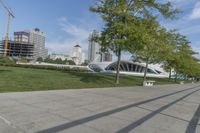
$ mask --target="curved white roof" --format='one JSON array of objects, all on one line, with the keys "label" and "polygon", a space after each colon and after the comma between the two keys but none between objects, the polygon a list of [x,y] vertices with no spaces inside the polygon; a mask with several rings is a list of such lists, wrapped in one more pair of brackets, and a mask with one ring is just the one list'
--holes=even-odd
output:
[{"label": "curved white roof", "polygon": [[[122,66],[120,67],[121,71],[120,72],[121,74],[130,75],[139,76],[143,76],[144,74],[145,63],[139,63],[130,61],[122,60],[121,62]],[[170,75],[168,73],[164,71],[160,64],[150,64],[148,68],[147,78],[148,77],[155,77],[166,78]],[[115,73],[116,71],[116,62],[94,62],[89,65],[90,70],[92,67],[96,67],[100,68],[102,72],[106,72]]]}]

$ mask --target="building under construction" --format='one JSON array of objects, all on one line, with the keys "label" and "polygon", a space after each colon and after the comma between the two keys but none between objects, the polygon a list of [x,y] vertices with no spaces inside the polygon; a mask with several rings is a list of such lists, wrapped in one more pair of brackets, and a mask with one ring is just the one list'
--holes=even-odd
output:
[{"label": "building under construction", "polygon": [[[34,60],[34,44],[33,44],[26,42],[21,42],[13,41],[9,40],[8,43],[7,56],[17,60],[24,59],[28,60],[29,61]],[[1,41],[0,42],[0,55],[4,55],[5,50],[5,46],[6,42],[5,40]]]},{"label": "building under construction", "polygon": [[[44,59],[47,58],[48,54],[48,50],[45,47],[45,36],[43,32],[42,32],[37,28],[29,30],[14,32],[14,41],[8,40],[8,43],[4,40],[0,42],[0,55],[5,55],[9,57],[13,58],[17,60],[25,59],[29,61],[35,61],[40,57]],[[7,47],[6,45],[7,43]]]},{"label": "building under construction", "polygon": [[0,0],[0,4],[5,8],[8,13],[7,30],[5,40],[0,41],[0,55],[3,55],[4,57],[8,56],[17,59],[25,59],[31,61],[35,61],[40,57],[44,59],[47,58],[48,54],[48,50],[45,46],[45,34],[37,28],[33,29],[26,30],[17,32],[14,33],[14,41],[9,40],[8,35],[9,37],[10,23],[10,18],[15,18],[15,17],[12,11],[4,0]]}]

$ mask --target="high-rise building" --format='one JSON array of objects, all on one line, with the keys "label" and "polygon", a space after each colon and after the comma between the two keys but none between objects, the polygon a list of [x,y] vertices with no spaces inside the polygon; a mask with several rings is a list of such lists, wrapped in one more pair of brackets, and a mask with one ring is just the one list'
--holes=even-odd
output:
[{"label": "high-rise building", "polygon": [[103,53],[102,58],[103,58],[103,62],[112,62],[112,54],[110,53]]},{"label": "high-rise building", "polygon": [[29,38],[30,34],[26,32],[22,32],[24,31],[20,32],[14,32],[14,41],[17,42],[27,42],[25,43],[29,42]]},{"label": "high-rise building", "polygon": [[98,43],[93,40],[94,37],[99,36],[99,33],[96,31],[94,31],[90,34],[89,39],[88,54],[88,61],[89,63],[96,62],[107,62],[112,61],[112,54],[108,52],[105,53],[101,52],[101,47]]},{"label": "high-rise building", "polygon": [[[26,59],[26,60],[30,61],[34,60],[34,44],[32,44],[26,41],[13,41],[9,40],[8,43],[7,56],[8,56],[14,59],[18,60],[22,59]],[[1,40],[3,41],[0,41],[0,55],[3,55],[4,53],[5,44],[5,40]]]},{"label": "high-rise building", "polygon": [[82,49],[79,45],[75,45],[77,46],[74,46],[72,54],[72,59],[75,63],[77,65],[82,65],[80,64],[84,63],[85,58],[84,57],[84,52],[83,54]]},{"label": "high-rise building", "polygon": [[[17,59],[26,59],[30,61],[35,61],[38,59],[36,58],[42,57],[43,59],[47,57],[48,55],[48,51],[45,47],[45,36],[43,32],[41,32],[38,28],[34,28],[36,29],[27,30],[16,32],[14,32],[14,41],[9,40],[8,43],[7,56]],[[1,55],[4,54],[5,42],[5,40],[1,40],[3,41],[0,41],[0,53]]]},{"label": "high-rise building", "polygon": [[93,40],[93,37],[97,36],[100,34],[96,31],[94,31],[90,34],[89,39],[88,54],[88,61],[89,63],[94,62],[101,62],[102,60],[102,55],[100,51],[101,48],[100,45]]},{"label": "high-rise building", "polygon": [[35,57],[36,59],[40,57],[44,58],[43,59],[47,57],[48,55],[48,51],[45,47],[45,34],[41,31],[39,30],[41,29],[36,28],[34,29],[26,30],[24,31],[30,34],[29,39],[29,43],[31,43],[35,44]]}]

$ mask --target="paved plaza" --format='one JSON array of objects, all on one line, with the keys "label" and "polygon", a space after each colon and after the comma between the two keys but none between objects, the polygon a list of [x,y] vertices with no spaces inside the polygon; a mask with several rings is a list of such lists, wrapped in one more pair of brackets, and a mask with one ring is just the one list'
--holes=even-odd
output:
[{"label": "paved plaza", "polygon": [[171,85],[148,87],[129,87],[115,88],[93,89],[69,90],[48,91],[32,92],[8,93],[4,93],[0,94],[0,133],[116,133],[124,133],[128,132],[135,133],[200,133],[200,123],[199,119],[200,115],[200,84],[188,84],[184,85]]}]

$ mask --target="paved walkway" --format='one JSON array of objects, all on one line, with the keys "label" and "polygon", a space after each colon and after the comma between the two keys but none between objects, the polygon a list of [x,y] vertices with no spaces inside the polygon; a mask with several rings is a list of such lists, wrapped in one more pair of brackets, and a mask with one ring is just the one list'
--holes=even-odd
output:
[{"label": "paved walkway", "polygon": [[71,90],[48,91],[15,93],[4,93],[0,94],[0,133],[55,133],[59,132],[64,133],[113,133],[111,132],[124,133],[128,132],[137,133],[200,133],[200,84],[189,84],[185,85],[172,85],[149,87],[139,87],[117,88],[95,89]]}]

